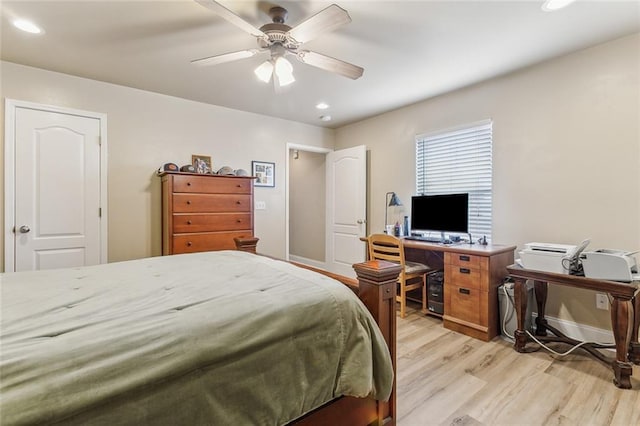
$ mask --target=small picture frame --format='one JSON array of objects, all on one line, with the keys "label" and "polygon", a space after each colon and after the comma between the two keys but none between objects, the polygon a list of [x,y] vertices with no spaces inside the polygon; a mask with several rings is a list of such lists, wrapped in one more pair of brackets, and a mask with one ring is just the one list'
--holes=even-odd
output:
[{"label": "small picture frame", "polygon": [[196,171],[196,173],[203,174],[210,174],[212,171],[212,164],[210,156],[198,155],[192,155],[192,164]]},{"label": "small picture frame", "polygon": [[252,175],[256,178],[255,182],[255,186],[260,187],[275,187],[275,163],[271,162],[256,161],[252,161]]}]

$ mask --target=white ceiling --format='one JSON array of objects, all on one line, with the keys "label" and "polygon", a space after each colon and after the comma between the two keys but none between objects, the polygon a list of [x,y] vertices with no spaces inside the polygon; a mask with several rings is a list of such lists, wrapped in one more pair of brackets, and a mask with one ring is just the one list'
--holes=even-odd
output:
[{"label": "white ceiling", "polygon": [[[348,1],[336,0],[352,17],[351,23],[307,43],[303,47],[365,67],[363,78],[352,80],[294,61],[295,83],[276,92],[273,86],[258,81],[252,70],[267,58],[265,54],[231,63],[202,67],[189,64],[192,59],[257,47],[254,38],[192,0],[160,1],[143,0],[5,1],[1,4],[2,17],[0,54],[3,60],[251,112],[333,128],[409,104],[580,49],[640,31],[640,1],[580,0],[566,8],[555,12],[541,11],[542,0],[484,1]],[[267,1],[219,1],[257,27],[271,20],[265,13],[273,3]],[[332,2],[302,0],[277,2],[289,11],[288,24],[292,26],[328,6]],[[23,33],[9,24],[16,17],[32,19],[45,30],[43,36]],[[314,108],[319,101],[327,102],[331,108],[323,113]],[[325,122],[318,119],[323,114],[332,115],[333,121]]]}]

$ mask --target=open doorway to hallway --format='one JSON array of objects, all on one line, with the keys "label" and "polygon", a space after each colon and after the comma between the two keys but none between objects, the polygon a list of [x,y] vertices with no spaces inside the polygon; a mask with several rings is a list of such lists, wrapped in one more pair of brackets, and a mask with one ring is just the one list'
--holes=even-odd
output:
[{"label": "open doorway to hallway", "polygon": [[319,149],[311,151],[309,147],[292,145],[289,149],[288,164],[288,254],[290,260],[295,261],[324,269],[325,263],[326,219],[326,155],[329,150]]}]

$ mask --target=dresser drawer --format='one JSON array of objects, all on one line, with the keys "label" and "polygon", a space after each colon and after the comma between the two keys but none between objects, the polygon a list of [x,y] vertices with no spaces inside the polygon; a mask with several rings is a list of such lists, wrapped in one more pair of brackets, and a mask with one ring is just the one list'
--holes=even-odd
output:
[{"label": "dresser drawer", "polygon": [[472,255],[456,253],[445,253],[445,263],[447,263],[456,266],[471,268],[480,268],[483,257],[481,256]]},{"label": "dresser drawer", "polygon": [[214,193],[218,194],[233,193],[238,193],[251,194],[252,182],[250,179],[234,177],[208,176],[184,175],[175,175],[173,178],[173,192],[178,193]]},{"label": "dresser drawer", "polygon": [[222,213],[214,214],[173,214],[173,233],[207,232],[245,230],[252,229],[252,215],[249,213]]},{"label": "dresser drawer", "polygon": [[480,311],[480,291],[476,289],[472,288],[453,286],[446,285],[445,296],[448,302],[445,307],[446,315],[474,324],[480,324],[481,320]]},{"label": "dresser drawer", "polygon": [[480,269],[463,266],[446,265],[445,268],[446,274],[445,283],[461,287],[467,287],[477,289],[481,289],[481,281],[482,277]]},{"label": "dresser drawer", "polygon": [[194,194],[181,193],[173,195],[173,209],[174,213],[209,213],[232,212],[251,212],[252,208],[251,202],[252,198],[251,195],[221,194]]},{"label": "dresser drawer", "polygon": [[173,234],[173,254],[189,253],[206,251],[223,250],[232,250],[236,248],[234,238],[239,237],[253,237],[252,232],[248,231],[240,231],[236,232],[222,232],[210,233],[188,234]]}]

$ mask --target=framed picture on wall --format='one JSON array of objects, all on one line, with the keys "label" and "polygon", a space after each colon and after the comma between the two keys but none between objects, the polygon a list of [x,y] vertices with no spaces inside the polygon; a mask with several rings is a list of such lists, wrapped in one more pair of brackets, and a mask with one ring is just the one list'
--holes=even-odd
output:
[{"label": "framed picture on wall", "polygon": [[256,177],[255,186],[262,187],[275,187],[275,163],[269,162],[256,161],[252,161],[252,176]]},{"label": "framed picture on wall", "polygon": [[212,162],[210,156],[196,155],[192,155],[192,164],[195,169],[196,173],[207,174],[211,173],[212,169]]}]

